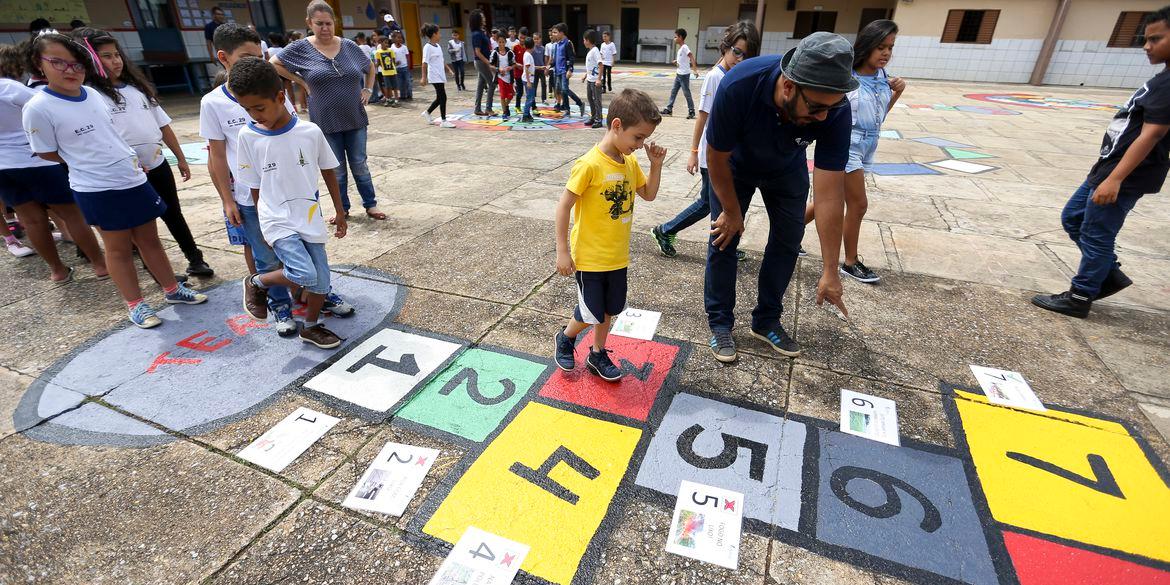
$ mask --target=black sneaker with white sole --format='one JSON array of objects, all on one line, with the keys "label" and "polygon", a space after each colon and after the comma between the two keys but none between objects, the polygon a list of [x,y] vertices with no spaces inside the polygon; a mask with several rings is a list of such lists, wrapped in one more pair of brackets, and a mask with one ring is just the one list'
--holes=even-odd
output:
[{"label": "black sneaker with white sole", "polygon": [[710,348],[713,355],[719,362],[726,363],[731,363],[737,360],[737,354],[736,347],[731,332],[719,330],[721,331],[713,331],[709,343]]},{"label": "black sneaker with white sole", "polygon": [[864,264],[860,258],[853,265],[849,265],[842,263],[840,267],[840,274],[851,277],[863,283],[877,283],[881,278]]},{"label": "black sneaker with white sole", "polygon": [[801,354],[801,349],[800,345],[788,335],[782,326],[778,324],[775,329],[764,331],[757,331],[755,328],[751,329],[751,334],[755,337],[764,341],[777,352],[787,357],[797,357]]},{"label": "black sneaker with white sole", "polygon": [[1071,290],[1060,293],[1049,295],[1037,295],[1032,298],[1032,303],[1040,308],[1078,318],[1086,318],[1090,313],[1092,301],[1088,296],[1075,290]]}]

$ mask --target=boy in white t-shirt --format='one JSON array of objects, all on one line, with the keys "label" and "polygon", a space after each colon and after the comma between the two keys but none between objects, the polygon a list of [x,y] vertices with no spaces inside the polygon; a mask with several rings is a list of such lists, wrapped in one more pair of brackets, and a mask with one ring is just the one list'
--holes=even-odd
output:
[{"label": "boy in white t-shirt", "polygon": [[595,129],[604,127],[602,121],[604,117],[601,110],[601,94],[602,90],[601,73],[601,54],[598,44],[600,35],[594,29],[588,29],[584,35],[584,44],[588,51],[585,62],[585,73],[583,77],[587,91],[587,99],[590,105],[591,115],[585,124]]},{"label": "boy in white t-shirt", "polygon": [[672,110],[678,91],[682,89],[688,105],[688,114],[687,119],[695,119],[695,109],[689,85],[690,78],[695,67],[695,57],[685,42],[687,35],[687,31],[681,27],[675,31],[674,42],[679,45],[674,63],[677,65],[676,76],[668,103],[661,113],[668,116],[672,115]]},{"label": "boy in white t-shirt", "polygon": [[396,76],[398,79],[399,100],[409,101],[413,100],[413,85],[412,72],[409,65],[409,61],[410,49],[404,44],[402,31],[395,31],[393,34],[393,43],[392,48],[396,64]]},{"label": "boy in white t-shirt", "polygon": [[421,30],[423,38],[426,42],[422,50],[423,59],[422,68],[422,85],[432,84],[435,89],[436,98],[422,115],[430,123],[436,122],[430,114],[439,107],[441,118],[437,121],[442,128],[452,128],[456,126],[451,122],[446,120],[446,113],[447,97],[445,89],[447,71],[453,73],[445,62],[442,50],[439,46],[439,27],[433,23],[424,24]]},{"label": "boy in white t-shirt", "polygon": [[[311,122],[299,120],[282,105],[285,99],[281,78],[269,62],[247,59],[239,62],[230,73],[228,83],[236,98],[255,121],[240,130],[236,171],[255,201],[263,237],[274,250],[284,268],[254,273],[243,279],[243,303],[248,313],[259,319],[266,318],[268,288],[301,286],[308,293],[304,327],[299,334],[302,341],[326,349],[338,347],[342,339],[317,322],[330,289],[330,273],[325,246],[329,236],[319,202],[318,175],[325,180],[335,210],[342,208],[335,168],[339,165],[320,128]],[[335,237],[344,237],[348,228],[344,214],[338,214],[335,221]]]},{"label": "boy in white t-shirt", "polygon": [[601,57],[601,62],[603,66],[602,88],[603,94],[606,90],[613,91],[612,84],[612,71],[617,55],[617,51],[616,44],[612,42],[612,37],[611,32],[607,31],[602,33],[602,43],[600,47]]},{"label": "boy in white t-shirt", "polygon": [[522,123],[534,123],[534,119],[532,115],[532,111],[535,106],[535,83],[537,67],[534,54],[532,50],[535,46],[535,42],[533,38],[526,38],[523,45],[525,48],[521,78],[521,82],[527,90],[526,99],[522,116]]}]

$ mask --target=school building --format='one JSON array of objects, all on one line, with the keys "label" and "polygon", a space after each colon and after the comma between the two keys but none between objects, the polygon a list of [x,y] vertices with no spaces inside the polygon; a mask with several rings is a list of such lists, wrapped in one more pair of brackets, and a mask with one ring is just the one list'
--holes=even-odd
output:
[{"label": "school building", "polygon": [[[563,20],[576,40],[588,27],[612,31],[622,62],[667,63],[674,57],[673,32],[678,27],[689,31],[688,41],[700,64],[713,64],[718,57],[718,40],[724,27],[742,18],[762,23],[764,54],[782,53],[814,31],[832,31],[853,40],[861,26],[877,18],[894,18],[901,28],[890,72],[911,78],[1129,88],[1138,86],[1156,72],[1140,50],[1140,19],[1170,0],[758,0],[747,2],[732,0],[510,0],[487,2],[442,0],[330,0],[345,36],[375,29],[378,10],[389,9],[407,33],[407,42],[417,56],[420,48],[417,30],[422,23],[439,24],[444,40],[455,27],[466,31],[468,12],[483,9],[490,27],[546,28]],[[262,33],[304,29],[304,0],[0,0],[0,43],[27,39],[28,22],[42,16],[63,30],[73,18],[114,31],[134,60],[146,65],[160,85],[187,86],[196,92],[202,88],[210,60],[202,30],[212,6],[221,6],[232,21],[254,25]]]}]

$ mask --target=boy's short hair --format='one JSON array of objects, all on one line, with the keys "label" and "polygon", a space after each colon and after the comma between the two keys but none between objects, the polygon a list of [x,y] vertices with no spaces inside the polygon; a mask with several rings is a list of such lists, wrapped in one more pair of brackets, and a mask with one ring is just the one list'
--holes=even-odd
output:
[{"label": "boy's short hair", "polygon": [[492,36],[499,36],[500,32],[500,28],[492,28],[490,32],[491,32]]},{"label": "boy's short hair", "polygon": [[607,126],[612,126],[613,119],[621,119],[624,128],[629,128],[643,122],[647,122],[655,126],[661,123],[662,118],[659,110],[650,96],[643,91],[630,88],[626,88],[610,102],[607,118]]},{"label": "boy's short hair", "polygon": [[607,30],[605,31],[603,31],[602,34],[604,36],[612,36],[611,31]]},{"label": "boy's short hair", "polygon": [[359,32],[355,37],[355,39],[365,39],[366,37],[365,33],[363,32]]},{"label": "boy's short hair", "polygon": [[593,29],[589,29],[585,31],[584,36],[585,40],[589,41],[589,43],[595,46],[599,44],[599,35],[597,31]]},{"label": "boy's short hair", "polygon": [[518,34],[526,36],[530,35],[529,34],[529,29],[526,27],[520,27],[518,31]]},{"label": "boy's short hair", "polygon": [[259,47],[261,40],[259,34],[254,30],[242,25],[235,23],[226,23],[217,27],[214,32],[212,42],[214,47],[217,51],[221,50],[226,53],[230,54],[246,43],[254,43]]},{"label": "boy's short hair", "polygon": [[510,32],[514,32],[517,30],[515,26],[509,26],[507,30]]},{"label": "boy's short hair", "polygon": [[679,36],[681,38],[685,40],[687,38],[687,34],[688,34],[686,30],[682,28],[679,28],[675,30],[675,34]]},{"label": "boy's short hair", "polygon": [[530,49],[534,48],[535,44],[535,43],[532,37],[527,37],[529,38],[526,38],[523,44],[526,49]]},{"label": "boy's short hair", "polygon": [[250,96],[275,97],[283,88],[283,82],[273,65],[262,59],[254,57],[246,57],[235,63],[228,76],[228,89],[236,96]]},{"label": "boy's short hair", "polygon": [[439,28],[438,26],[432,23],[427,23],[422,26],[421,31],[423,38],[429,39],[433,35],[438,32]]},{"label": "boy's short hair", "polygon": [[1149,13],[1143,21],[1142,26],[1144,30],[1144,26],[1158,22],[1166,22],[1169,27],[1170,25],[1170,6],[1166,6],[1158,10]]},{"label": "boy's short hair", "polygon": [[555,23],[552,28],[563,34],[567,34],[568,30],[567,24],[563,22]]}]

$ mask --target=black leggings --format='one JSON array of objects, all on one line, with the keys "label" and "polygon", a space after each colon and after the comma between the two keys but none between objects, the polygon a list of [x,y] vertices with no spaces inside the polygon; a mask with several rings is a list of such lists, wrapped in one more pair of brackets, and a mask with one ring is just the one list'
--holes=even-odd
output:
[{"label": "black leggings", "polygon": [[202,261],[203,254],[196,244],[190,229],[182,213],[175,180],[173,172],[169,163],[165,162],[147,173],[148,182],[154,189],[165,203],[167,208],[161,218],[176,241],[187,260],[192,263]]},{"label": "black leggings", "polygon": [[431,85],[434,87],[436,94],[435,100],[431,104],[427,111],[428,115],[430,113],[438,107],[440,109],[441,117],[444,121],[446,118],[446,113],[447,97],[444,83],[432,83]]},{"label": "black leggings", "polygon": [[541,90],[541,102],[547,102],[547,86],[546,75],[543,70],[537,70],[534,75],[533,92],[538,84]]},{"label": "black leggings", "polygon": [[612,84],[612,73],[613,65],[603,65],[604,72],[604,76],[602,80],[603,84],[602,87],[606,88],[610,91],[614,90],[613,89]]}]

